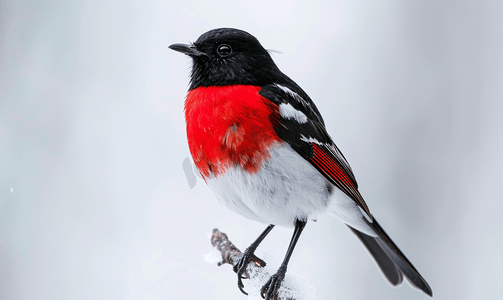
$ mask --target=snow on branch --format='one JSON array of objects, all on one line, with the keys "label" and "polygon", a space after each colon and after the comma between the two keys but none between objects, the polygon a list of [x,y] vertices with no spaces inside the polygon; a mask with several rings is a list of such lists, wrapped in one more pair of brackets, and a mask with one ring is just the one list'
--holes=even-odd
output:
[{"label": "snow on branch", "polygon": [[[315,299],[315,289],[308,283],[306,279],[298,275],[291,275],[288,271],[278,295],[278,300],[308,300]],[[245,275],[249,280],[248,285],[247,283],[245,289],[249,294],[248,300],[257,299],[262,299],[260,296],[260,290],[261,288],[275,271],[268,266],[262,267],[252,261],[248,266]],[[220,252],[222,260],[218,262],[218,266],[225,264],[236,265],[242,255],[242,253],[228,238],[226,234],[214,228],[211,238],[211,244]],[[214,260],[210,258],[211,254],[207,254],[205,259],[209,262],[214,262]]]}]

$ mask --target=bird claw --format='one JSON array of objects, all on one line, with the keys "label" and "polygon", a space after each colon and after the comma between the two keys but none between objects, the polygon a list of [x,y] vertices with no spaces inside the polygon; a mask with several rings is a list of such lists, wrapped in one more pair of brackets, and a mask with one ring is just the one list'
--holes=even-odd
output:
[{"label": "bird claw", "polygon": [[261,289],[261,296],[266,300],[274,300],[278,299],[278,293],[281,286],[283,280],[284,280],[286,272],[286,266],[280,266],[280,267],[277,272],[273,275],[271,277]]},{"label": "bird claw", "polygon": [[244,285],[241,279],[242,278],[238,276],[238,287],[239,289],[243,294],[248,295],[248,294],[244,289]]},{"label": "bird claw", "polygon": [[263,267],[267,264],[263,260],[254,255],[254,250],[247,248],[243,253],[242,257],[240,258],[238,262],[233,268],[234,272],[237,273],[238,279],[238,287],[241,292],[246,295],[248,295],[248,293],[244,291],[244,285],[242,281],[242,279],[246,279],[250,277],[249,276],[246,272],[246,268],[251,261],[252,261],[258,264],[259,266]]}]

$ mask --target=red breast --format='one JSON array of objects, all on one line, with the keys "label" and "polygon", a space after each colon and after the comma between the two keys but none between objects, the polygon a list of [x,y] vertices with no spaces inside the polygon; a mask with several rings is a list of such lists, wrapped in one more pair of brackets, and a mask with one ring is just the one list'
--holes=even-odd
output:
[{"label": "red breast", "polygon": [[199,87],[189,91],[185,103],[185,114],[189,147],[191,154],[196,165],[203,177],[207,177],[211,174],[215,176],[225,173],[226,169],[233,166],[237,166],[252,174],[258,172],[263,161],[270,158],[269,149],[280,140],[274,129],[275,115],[279,114],[278,106],[260,95],[261,87],[246,85],[233,85],[229,86],[221,86]]}]

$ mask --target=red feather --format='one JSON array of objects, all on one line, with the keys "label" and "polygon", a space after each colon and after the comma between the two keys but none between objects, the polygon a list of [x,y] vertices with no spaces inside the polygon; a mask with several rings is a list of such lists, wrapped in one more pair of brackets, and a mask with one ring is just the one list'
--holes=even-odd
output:
[{"label": "red feather", "polygon": [[234,85],[232,86],[220,86],[200,87],[189,91],[185,103],[185,113],[189,148],[196,166],[204,177],[226,173],[226,169],[232,166],[237,165],[252,174],[258,171],[264,160],[270,158],[269,149],[273,144],[281,141],[276,133],[270,119],[270,115],[277,109],[277,105],[271,106],[271,102],[259,95],[260,87],[246,85]]},{"label": "red feather", "polygon": [[313,149],[315,154],[312,160],[316,166],[318,166],[324,173],[330,177],[342,182],[347,185],[355,187],[355,185],[353,182],[341,167],[331,158],[316,144],[312,142]]},{"label": "red feather", "polygon": [[356,202],[366,213],[370,220],[373,218],[367,205],[358,190],[355,183],[348,175],[332,155],[328,153],[317,144],[315,143],[311,143],[314,151],[314,156],[310,160],[313,165],[328,178],[340,189]]}]

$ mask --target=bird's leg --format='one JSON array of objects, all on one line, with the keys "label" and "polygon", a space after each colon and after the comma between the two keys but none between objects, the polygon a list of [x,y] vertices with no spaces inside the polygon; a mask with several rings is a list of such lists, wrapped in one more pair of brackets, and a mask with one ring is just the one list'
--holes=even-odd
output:
[{"label": "bird's leg", "polygon": [[272,229],[275,226],[271,224],[267,227],[255,241],[247,248],[246,248],[238,262],[233,268],[234,272],[236,272],[238,277],[238,287],[243,294],[248,295],[244,290],[244,284],[242,283],[242,279],[247,277],[242,276],[246,272],[246,268],[251,261],[255,262],[260,266],[266,266],[266,262],[254,255],[255,250]]},{"label": "bird's leg", "polygon": [[286,273],[288,263],[297,242],[307,222],[306,221],[296,220],[294,232],[286,254],[282,263],[277,271],[267,282],[261,289],[261,297],[267,300],[272,300],[277,299],[279,289],[284,278]]}]

